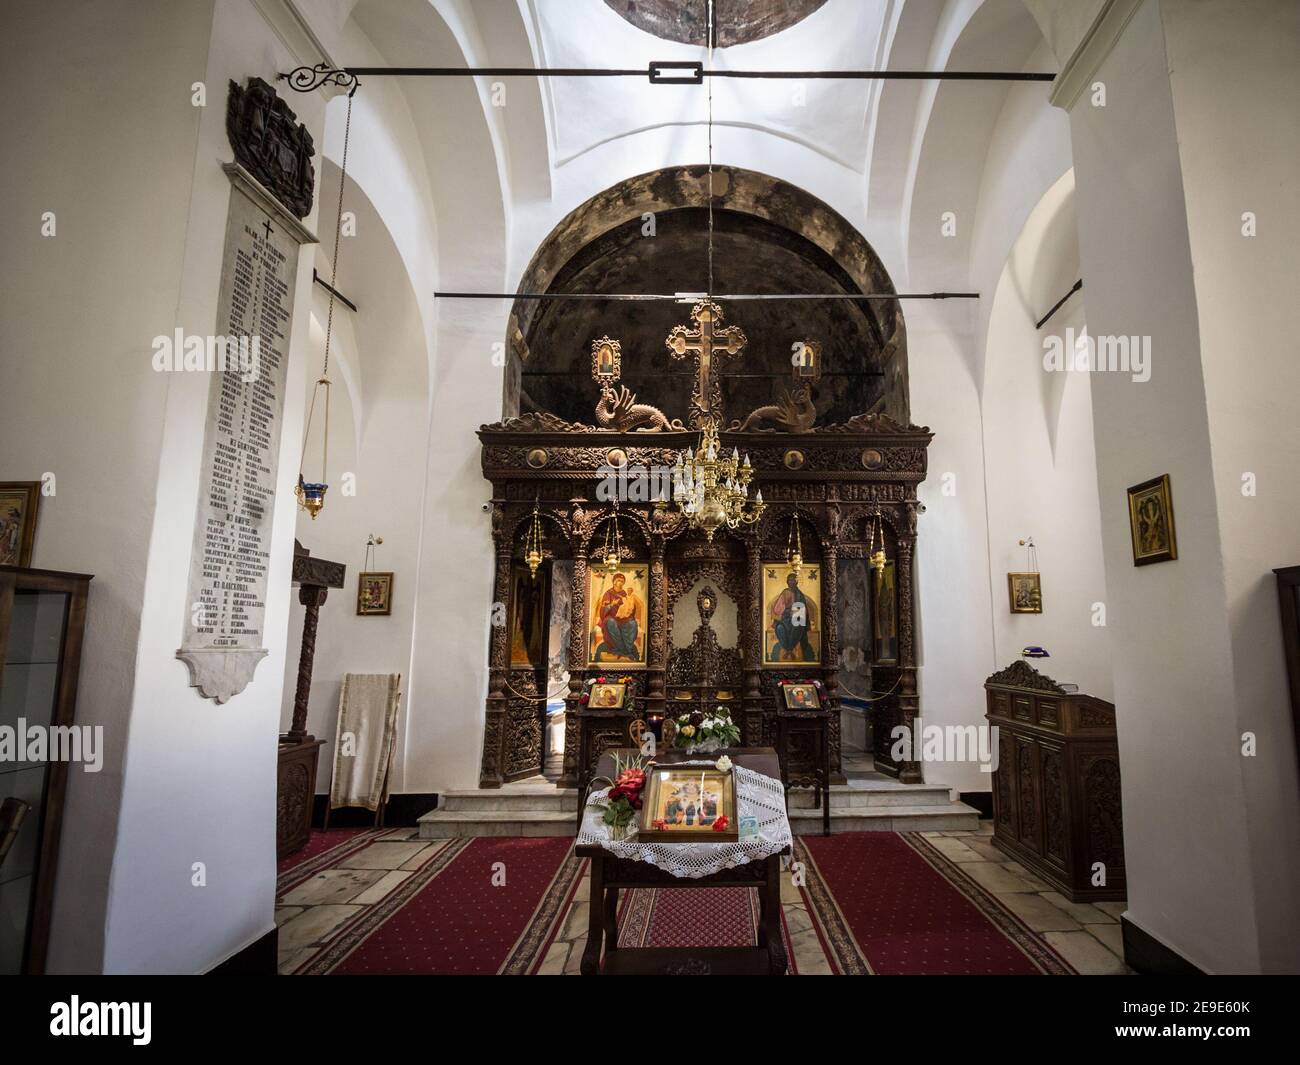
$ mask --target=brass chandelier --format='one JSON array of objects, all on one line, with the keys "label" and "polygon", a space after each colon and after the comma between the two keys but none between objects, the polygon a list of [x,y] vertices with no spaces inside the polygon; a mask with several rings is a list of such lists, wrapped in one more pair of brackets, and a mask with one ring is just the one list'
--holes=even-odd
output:
[{"label": "brass chandelier", "polygon": [[760,488],[752,502],[747,498],[753,473],[748,453],[742,458],[734,447],[731,458],[721,458],[716,418],[704,421],[700,444],[694,451],[686,450],[679,453],[673,471],[672,497],[691,527],[702,530],[710,542],[717,529],[724,525],[731,529],[757,522],[766,508]]}]

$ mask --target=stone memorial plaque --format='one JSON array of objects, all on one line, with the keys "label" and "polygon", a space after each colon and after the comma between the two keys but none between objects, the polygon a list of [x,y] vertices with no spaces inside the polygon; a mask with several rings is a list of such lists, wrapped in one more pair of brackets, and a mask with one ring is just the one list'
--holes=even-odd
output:
[{"label": "stone memorial plaque", "polygon": [[286,211],[242,168],[232,163],[225,168],[232,185],[219,294],[215,367],[209,398],[200,475],[200,489],[186,601],[186,619],[182,645],[177,654],[190,668],[190,681],[204,696],[224,703],[245,688],[268,650],[262,645],[281,430],[299,249],[317,239]]}]

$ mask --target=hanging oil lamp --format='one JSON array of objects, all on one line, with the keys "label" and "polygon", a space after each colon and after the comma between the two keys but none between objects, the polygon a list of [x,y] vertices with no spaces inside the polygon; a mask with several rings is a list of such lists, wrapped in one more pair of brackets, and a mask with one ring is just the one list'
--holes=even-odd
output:
[{"label": "hanging oil lamp", "polygon": [[613,507],[613,518],[612,525],[607,525],[603,551],[604,559],[600,566],[611,578],[617,571],[621,563],[621,542],[619,526],[617,500]]},{"label": "hanging oil lamp", "polygon": [[798,509],[792,516],[787,546],[786,559],[797,579],[801,575],[803,564],[801,537],[798,521]]},{"label": "hanging oil lamp", "polygon": [[531,578],[535,580],[538,569],[542,560],[541,543],[541,534],[538,504],[535,500],[532,516],[531,526],[526,540],[524,560],[528,566]]},{"label": "hanging oil lamp", "polygon": [[883,526],[880,514],[878,510],[875,515],[875,522],[872,532],[871,542],[869,546],[871,551],[869,565],[879,575],[883,574],[887,560],[884,545]]},{"label": "hanging oil lamp", "polygon": [[[1019,546],[1025,547],[1027,553],[1026,572],[1035,575],[1039,575],[1036,546],[1031,535],[1018,541]],[[1033,612],[1042,613],[1041,579],[1029,593],[1029,607]]]},{"label": "hanging oil lamp", "polygon": [[[344,189],[346,185],[347,163],[353,95],[357,86],[355,82],[348,96],[344,138],[340,169],[340,181],[336,220],[336,232],[330,279],[322,374],[315,384],[306,424],[298,478],[295,493],[300,508],[307,511],[314,521],[323,507],[328,486],[327,480],[330,397],[330,383],[328,371],[334,308],[337,285],[337,271],[340,249]],[[324,393],[324,423],[322,433],[321,473],[319,481],[307,482],[303,474],[314,411],[322,389]]]},{"label": "hanging oil lamp", "polygon": [[[324,376],[317,381],[314,389],[305,431],[302,458],[295,493],[300,507],[309,512],[313,521],[323,507],[328,485],[325,481],[327,467],[330,396],[330,380]],[[307,446],[317,399],[322,389],[324,390],[324,424],[322,438],[321,482],[306,482],[301,468],[305,463]],[[328,334],[327,332],[326,367],[328,363]]]}]

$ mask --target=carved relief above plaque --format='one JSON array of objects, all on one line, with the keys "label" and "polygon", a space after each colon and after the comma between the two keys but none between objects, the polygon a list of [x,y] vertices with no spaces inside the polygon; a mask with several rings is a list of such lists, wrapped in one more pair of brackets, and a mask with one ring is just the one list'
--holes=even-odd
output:
[{"label": "carved relief above plaque", "polygon": [[257,77],[250,77],[246,87],[242,88],[232,80],[229,84],[226,125],[228,138],[237,162],[299,220],[310,213],[313,201],[314,169],[311,160],[315,153],[313,139],[305,125],[297,122],[296,115],[269,84]]}]

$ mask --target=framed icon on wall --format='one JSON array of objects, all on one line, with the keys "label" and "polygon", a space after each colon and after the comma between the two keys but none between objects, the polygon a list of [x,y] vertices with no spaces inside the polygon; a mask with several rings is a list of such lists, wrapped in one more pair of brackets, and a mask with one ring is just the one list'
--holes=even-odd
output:
[{"label": "framed icon on wall", "polygon": [[393,572],[360,572],[358,578],[357,615],[382,616],[391,614],[393,581],[394,577]]}]

